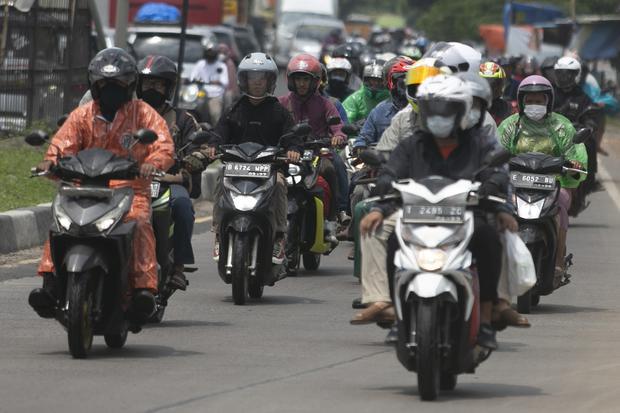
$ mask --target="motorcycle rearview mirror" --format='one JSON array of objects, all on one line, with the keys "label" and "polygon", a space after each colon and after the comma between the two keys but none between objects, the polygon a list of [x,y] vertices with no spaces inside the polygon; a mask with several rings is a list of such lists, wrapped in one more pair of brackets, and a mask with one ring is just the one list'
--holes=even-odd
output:
[{"label": "motorcycle rearview mirror", "polygon": [[375,151],[371,150],[363,150],[359,155],[359,159],[367,165],[373,167],[377,167],[381,166],[384,162],[383,156],[379,153]]},{"label": "motorcycle rearview mirror", "polygon": [[327,119],[327,124],[330,126],[334,126],[339,124],[342,122],[340,117],[338,116],[332,116]]},{"label": "motorcycle rearview mirror", "polygon": [[211,135],[207,132],[203,131],[197,131],[192,134],[189,138],[190,142],[195,145],[200,145],[208,143],[210,136]]},{"label": "motorcycle rearview mirror", "polygon": [[588,139],[591,133],[591,129],[589,128],[580,128],[575,134],[573,137],[572,141],[574,144],[578,144],[583,143]]},{"label": "motorcycle rearview mirror", "polygon": [[208,131],[213,129],[212,125],[210,123],[206,122],[200,122],[199,124],[200,128],[204,131]]},{"label": "motorcycle rearview mirror", "polygon": [[342,132],[346,134],[347,135],[357,135],[359,132],[359,127],[349,124],[342,126]]},{"label": "motorcycle rearview mirror", "polygon": [[33,146],[40,146],[47,142],[49,139],[49,135],[43,131],[41,130],[35,130],[25,137],[25,141],[28,145]]},{"label": "motorcycle rearview mirror", "polygon": [[139,142],[142,144],[151,144],[156,141],[158,137],[156,133],[153,131],[149,129],[140,129],[135,133],[134,138]]}]

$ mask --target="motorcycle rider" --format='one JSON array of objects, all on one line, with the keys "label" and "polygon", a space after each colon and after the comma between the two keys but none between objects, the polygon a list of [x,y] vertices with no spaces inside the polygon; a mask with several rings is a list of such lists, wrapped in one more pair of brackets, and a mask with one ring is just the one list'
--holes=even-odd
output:
[{"label": "motorcycle rider", "polygon": [[[389,191],[394,180],[408,178],[420,178],[432,175],[438,175],[456,179],[472,179],[472,175],[482,164],[484,157],[495,148],[474,134],[464,129],[468,112],[472,104],[472,96],[466,83],[454,76],[438,75],[425,80],[420,86],[416,96],[419,109],[419,126],[413,130],[411,135],[400,143],[393,152],[384,170],[380,173],[377,183],[377,194],[384,194]],[[389,296],[372,296],[372,292],[382,290],[376,286],[388,282],[388,276],[393,277],[393,254],[398,247],[392,234],[397,216],[393,204],[376,204],[361,222],[364,273],[362,277],[363,300],[372,304],[352,319],[352,325],[394,319],[394,310]],[[497,282],[501,267],[501,247],[497,230],[484,220],[484,214],[476,214],[474,234],[469,247],[477,263],[480,286],[480,311],[481,321],[478,342],[481,346],[493,349],[497,348],[494,331],[490,325],[493,302],[497,295]],[[501,168],[487,169],[481,178],[486,191],[507,196],[508,179],[505,171]],[[495,209],[497,223],[500,230],[516,231],[517,225],[509,206],[503,205]]]},{"label": "motorcycle rider", "polygon": [[[138,75],[136,95],[155,109],[165,119],[173,139],[176,148],[186,146],[191,135],[201,129],[195,118],[185,110],[177,109],[169,105],[173,98],[176,87],[178,73],[175,63],[165,56],[155,55],[149,55],[138,62]],[[170,282],[175,289],[186,290],[187,281],[183,271],[185,265],[194,263],[194,255],[191,241],[195,217],[192,203],[190,198],[197,199],[201,192],[201,172],[190,174],[185,169],[173,167],[161,181],[171,183],[170,188],[171,192],[170,203],[172,218],[174,222],[173,249],[174,253],[173,262],[173,272]],[[196,148],[189,145],[181,155],[181,159]]]},{"label": "motorcycle rider", "polygon": [[[312,135],[321,138],[331,137],[331,143],[333,147],[342,146],[346,141],[346,136],[342,131],[342,124],[328,125],[328,119],[332,117],[339,117],[337,109],[329,99],[320,95],[318,91],[321,77],[321,69],[319,61],[313,56],[306,54],[300,54],[293,57],[287,65],[287,85],[290,93],[279,97],[279,101],[291,114],[295,122],[307,121],[312,129]],[[328,219],[329,223],[328,228],[329,237],[335,237],[335,222],[338,216],[342,222],[346,220],[346,211],[348,204],[348,178],[344,161],[332,150],[332,160],[323,162],[323,169],[320,173],[330,186],[331,193],[337,195],[331,197]]]},{"label": "motorcycle rider", "polygon": [[352,64],[345,58],[336,57],[329,60],[326,66],[327,72],[327,85],[324,91],[330,96],[336,98],[341,102],[342,102],[355,91],[349,87],[349,82],[353,72]]},{"label": "motorcycle rider", "polygon": [[361,55],[361,49],[354,43],[345,43],[336,47],[333,51],[331,57],[334,58],[344,58],[352,65],[352,72],[349,78],[348,86],[353,90],[357,90],[362,85],[362,81],[360,77],[363,67],[360,59]]},{"label": "motorcycle rider", "polygon": [[219,50],[216,44],[209,42],[204,48],[203,54],[204,58],[198,61],[194,67],[190,75],[190,81],[196,80],[204,83],[206,92],[209,99],[208,103],[210,118],[210,123],[215,124],[219,119],[223,109],[223,99],[229,83],[229,76],[226,64],[219,60]]},{"label": "motorcycle rider", "polygon": [[[295,137],[281,143],[279,139],[293,127],[293,120],[286,108],[281,105],[273,95],[278,75],[278,68],[271,57],[263,53],[252,53],[242,59],[237,70],[239,87],[242,97],[226,110],[216,126],[212,137],[207,145],[203,145],[200,151],[194,152],[184,160],[186,164],[199,166],[214,158],[218,147],[227,144],[240,144],[246,142],[254,142],[268,146],[284,146],[289,162],[298,162],[302,149],[301,140]],[[272,261],[276,264],[282,264],[285,254],[285,238],[287,227],[287,190],[283,174],[279,171],[272,201],[273,218],[276,228],[276,236],[273,248]],[[222,215],[222,174],[217,184],[214,207],[212,231],[218,234]],[[213,256],[215,261],[219,261],[219,240],[216,234]]]},{"label": "motorcycle rider", "polygon": [[[571,141],[575,133],[575,129],[569,120],[560,114],[553,111],[555,96],[553,87],[547,79],[541,76],[533,75],[524,79],[519,86],[517,93],[517,97],[519,112],[509,117],[500,124],[498,131],[501,144],[513,154],[528,152],[540,152],[555,156],[562,156],[571,163],[574,168],[581,169],[587,167],[588,157],[583,144],[575,144]],[[571,195],[570,188],[576,188],[585,177],[566,175],[559,178],[561,189],[558,202],[559,207],[558,216],[559,221],[557,250],[556,255],[556,274],[561,275],[565,270],[566,237],[569,223],[568,212],[571,202]]]},{"label": "motorcycle rider", "polygon": [[503,94],[506,80],[506,73],[500,65],[494,62],[489,62],[481,63],[480,68],[479,75],[487,80],[492,90],[492,103],[488,110],[498,126],[504,119],[505,119],[512,114],[512,107],[510,103],[503,98]]},{"label": "motorcycle rider", "polygon": [[[554,89],[555,97],[553,110],[567,118],[574,126],[589,128],[593,137],[597,135],[599,124],[598,118],[594,113],[590,113],[583,115],[586,109],[594,105],[589,96],[585,93],[580,85],[580,79],[582,72],[581,62],[572,57],[566,56],[559,59],[554,66],[554,76],[556,83],[556,88]],[[588,156],[588,175],[585,179],[583,185],[585,190],[589,192],[595,188],[596,184],[597,160],[597,146],[596,139],[591,138],[584,141]]]},{"label": "motorcycle rider", "polygon": [[[134,191],[133,203],[125,221],[136,221],[132,255],[130,259],[129,286],[127,293],[130,298],[129,308],[136,321],[143,323],[155,310],[155,295],[157,291],[157,266],[154,235],[150,220],[150,175],[157,170],[166,170],[173,164],[174,146],[165,121],[148,103],[132,98],[137,82],[137,70],[135,60],[121,48],[108,48],[98,52],[88,65],[88,80],[91,93],[94,100],[75,109],[53,137],[44,159],[36,168],[45,173],[63,156],[76,154],[80,150],[91,148],[103,148],[123,157],[132,156],[140,165],[140,177],[129,181],[110,181],[110,187],[131,186]],[[43,288],[34,289],[29,296],[29,303],[41,317],[53,317],[58,295],[55,283],[54,268],[48,239],[44,246],[43,253],[38,269],[38,275],[43,276]],[[128,151],[127,147],[131,142],[133,133],[142,128],[152,129],[159,138],[150,145],[139,145]]]},{"label": "motorcycle rider", "polygon": [[338,112],[343,124],[347,124],[348,120],[345,109],[342,105],[341,101],[335,97],[331,96],[325,91],[328,86],[328,74],[327,69],[325,65],[321,63],[321,81],[319,85],[319,94],[324,97],[328,98],[334,105],[338,111]]},{"label": "motorcycle rider", "polygon": [[363,74],[363,84],[360,89],[352,94],[344,100],[343,105],[347,113],[349,122],[354,123],[367,118],[371,110],[377,106],[382,101],[389,98],[389,92],[384,84],[383,71],[383,66],[375,62],[364,67]]}]

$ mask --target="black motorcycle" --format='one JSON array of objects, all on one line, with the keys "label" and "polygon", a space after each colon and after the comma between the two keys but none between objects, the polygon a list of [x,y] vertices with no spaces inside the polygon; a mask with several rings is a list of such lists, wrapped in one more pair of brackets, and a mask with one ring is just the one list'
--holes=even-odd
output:
[{"label": "black motorcycle", "polygon": [[[56,272],[54,276],[58,300],[54,317],[67,329],[69,350],[74,358],[85,358],[91,347],[94,335],[103,335],[108,348],[120,348],[125,344],[129,330],[135,333],[139,332],[142,321],[131,316],[131,310],[125,310],[124,301],[128,288],[128,273],[136,222],[122,222],[131,207],[134,196],[132,187],[109,188],[110,180],[128,180],[136,178],[139,173],[137,162],[129,158],[120,157],[105,149],[91,148],[59,159],[49,173],[62,181],[52,206],[52,223],[50,231],[50,246]],[[151,130],[139,130],[130,148],[137,143],[149,144],[157,140],[157,135]],[[26,138],[27,143],[38,146],[43,144],[48,138],[41,133],[33,133]],[[34,170],[33,176],[48,175]]]}]

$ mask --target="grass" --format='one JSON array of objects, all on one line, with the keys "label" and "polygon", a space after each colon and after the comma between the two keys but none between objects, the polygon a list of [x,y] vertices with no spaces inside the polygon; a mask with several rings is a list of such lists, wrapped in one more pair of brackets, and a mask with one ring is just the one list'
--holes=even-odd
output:
[{"label": "grass", "polygon": [[20,137],[15,137],[0,140],[0,182],[2,186],[0,193],[0,212],[22,207],[30,206],[51,201],[55,192],[55,185],[50,180],[43,178],[30,178],[30,168],[38,164],[43,158],[46,147],[34,148],[26,145]]}]

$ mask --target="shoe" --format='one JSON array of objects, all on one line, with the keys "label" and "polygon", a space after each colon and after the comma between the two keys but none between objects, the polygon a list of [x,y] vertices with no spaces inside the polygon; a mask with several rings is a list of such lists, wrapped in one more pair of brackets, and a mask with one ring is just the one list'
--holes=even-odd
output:
[{"label": "shoe", "polygon": [[145,324],[154,313],[156,309],[156,301],[153,293],[145,289],[135,290],[132,300],[132,303],[130,309],[130,317],[133,322],[140,324]]},{"label": "shoe", "polygon": [[500,324],[504,324],[507,326],[522,328],[527,328],[531,327],[531,325],[526,317],[519,313],[515,310],[511,308],[506,308],[498,313],[498,320]]},{"label": "shoe", "polygon": [[344,211],[340,211],[338,214],[338,220],[341,226],[345,227],[348,226],[351,221],[352,218]]},{"label": "shoe", "polygon": [[219,262],[220,248],[220,242],[216,239],[214,242],[213,255],[213,259],[215,262]]},{"label": "shoe", "polygon": [[328,221],[326,220],[324,224],[324,240],[329,243],[333,245],[338,245],[339,242],[336,236],[336,223],[332,221]]},{"label": "shoe", "polygon": [[340,241],[352,241],[353,239],[349,234],[349,229],[348,227],[344,227],[343,229],[336,234],[336,239]]},{"label": "shoe", "polygon": [[278,265],[283,264],[285,257],[285,238],[283,235],[276,238],[273,249],[272,256],[272,263]]},{"label": "shoe", "polygon": [[350,322],[353,325],[371,324],[381,322],[394,322],[396,317],[395,316],[394,308],[392,304],[388,302],[375,302],[370,305],[364,310],[356,314]]},{"label": "shoe", "polygon": [[479,332],[478,333],[477,344],[483,347],[487,348],[491,350],[495,350],[498,348],[498,344],[496,340],[496,331],[492,328],[490,324],[480,324]]},{"label": "shoe", "polygon": [[352,308],[355,309],[364,309],[368,307],[368,304],[362,303],[362,299],[360,296],[352,301]]},{"label": "shoe", "polygon": [[36,288],[30,292],[28,299],[28,303],[39,316],[43,318],[54,318],[55,314],[55,299],[50,293],[50,292],[43,288]]},{"label": "shoe", "polygon": [[189,283],[183,272],[182,266],[179,268],[175,269],[168,283],[172,288],[184,291],[186,291],[187,287]]},{"label": "shoe", "polygon": [[348,256],[347,254],[347,259],[351,261],[354,261],[355,259],[355,247],[352,247],[349,251]]},{"label": "shoe", "polygon": [[390,345],[396,344],[398,341],[398,329],[395,323],[391,328],[386,337],[384,341],[385,344]]}]

